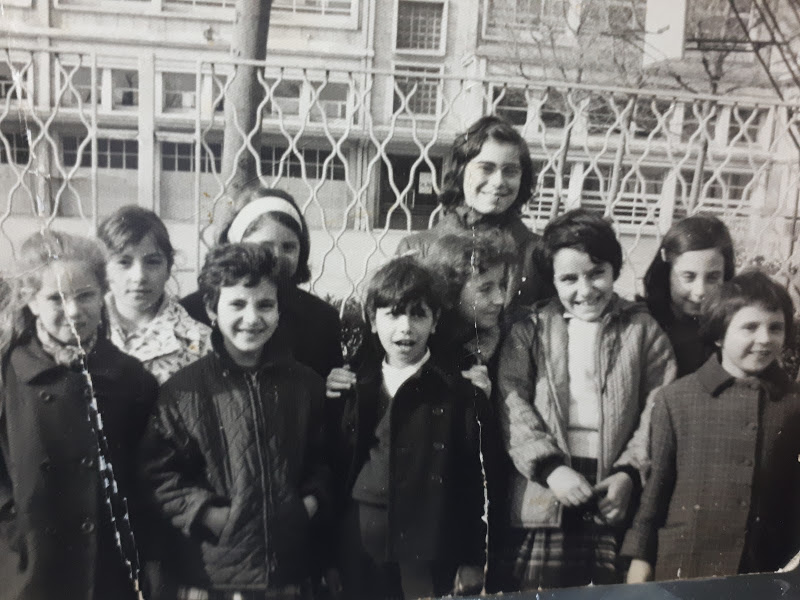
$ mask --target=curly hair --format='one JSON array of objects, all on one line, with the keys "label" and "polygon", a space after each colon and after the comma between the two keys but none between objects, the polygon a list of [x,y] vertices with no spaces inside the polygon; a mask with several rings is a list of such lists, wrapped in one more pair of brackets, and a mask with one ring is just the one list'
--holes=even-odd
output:
[{"label": "curly hair", "polygon": [[714,249],[719,249],[724,261],[723,281],[729,280],[734,276],[735,266],[733,241],[726,225],[719,218],[709,215],[698,214],[685,218],[672,225],[665,235],[644,277],[645,300],[651,313],[662,326],[669,323],[673,317],[670,278],[672,266],[679,256],[687,252]]},{"label": "curly hair", "polygon": [[241,284],[248,286],[255,286],[265,279],[277,286],[279,307],[284,296],[284,291],[287,283],[279,274],[279,264],[271,250],[264,245],[249,243],[236,243],[217,246],[209,251],[198,277],[198,286],[206,306],[216,312],[221,288]]},{"label": "curly hair", "polygon": [[465,169],[468,163],[480,153],[485,142],[490,139],[500,143],[511,144],[518,148],[521,173],[521,180],[518,196],[506,212],[518,212],[530,200],[534,178],[533,164],[527,143],[511,124],[503,118],[493,115],[480,118],[464,133],[456,138],[450,150],[447,160],[447,166],[443,177],[442,188],[438,201],[444,209],[454,208],[464,202],[464,194],[463,185]]},{"label": "curly hair", "polygon": [[498,230],[490,230],[474,234],[446,234],[436,240],[431,246],[424,260],[424,264],[432,271],[444,288],[444,306],[449,309],[457,305],[463,289],[468,280],[476,273],[481,274],[496,266],[510,267],[518,261],[513,240],[508,233]]}]

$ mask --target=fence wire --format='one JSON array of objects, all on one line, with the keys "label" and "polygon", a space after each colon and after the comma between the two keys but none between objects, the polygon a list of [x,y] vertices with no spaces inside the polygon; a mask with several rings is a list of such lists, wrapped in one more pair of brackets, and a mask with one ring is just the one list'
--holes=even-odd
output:
[{"label": "fence wire", "polygon": [[[554,82],[453,78],[428,65],[398,65],[394,71],[345,71],[280,68],[264,64],[258,69],[260,123],[255,131],[238,131],[245,142],[237,152],[251,154],[263,183],[286,188],[297,197],[312,231],[313,288],[320,294],[351,296],[408,231],[426,227],[437,219],[436,198],[447,151],[455,136],[482,114],[499,113],[516,125],[529,144],[537,173],[532,201],[525,207],[524,218],[531,228],[540,231],[553,216],[580,205],[601,212],[614,222],[627,255],[620,287],[633,294],[661,237],[675,219],[698,212],[717,214],[731,227],[743,262],[761,261],[790,272],[800,261],[796,242],[800,169],[796,106],[764,98],[699,96],[667,91],[635,90]],[[183,292],[189,291],[206,247],[213,242],[214,216],[226,201],[231,175],[221,174],[225,103],[242,64],[232,60],[193,63],[178,73],[146,57],[121,69],[122,59],[90,53],[15,48],[0,50],[0,187],[5,205],[0,211],[0,268],[7,269],[21,240],[33,230],[53,225],[85,233],[93,230],[98,220],[125,204],[136,203],[155,209],[166,222],[180,252],[176,279]]]}]

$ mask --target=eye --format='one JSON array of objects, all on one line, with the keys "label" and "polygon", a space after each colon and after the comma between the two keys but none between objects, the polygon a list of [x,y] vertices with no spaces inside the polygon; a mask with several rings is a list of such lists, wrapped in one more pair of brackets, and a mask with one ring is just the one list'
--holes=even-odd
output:
[{"label": "eye", "polygon": [[120,256],[114,260],[114,263],[119,266],[124,267],[128,267],[132,264],[132,260],[130,257],[126,256]]},{"label": "eye", "polygon": [[273,309],[277,306],[277,302],[271,299],[267,299],[259,302],[257,308],[261,311],[268,311]]},{"label": "eye", "polygon": [[778,322],[780,323],[775,323],[771,324],[769,329],[771,333],[784,333],[785,329],[785,324],[782,322]]},{"label": "eye", "polygon": [[691,272],[683,272],[680,276],[683,282],[690,283],[694,281],[696,277],[695,273]]},{"label": "eye", "polygon": [[291,253],[298,251],[298,244],[297,244],[293,242],[288,242],[283,244],[283,248],[284,252]]},{"label": "eye", "polygon": [[147,257],[145,261],[148,266],[161,266],[166,263],[166,259],[160,255],[153,256]]},{"label": "eye", "polygon": [[708,283],[712,283],[713,284],[718,283],[722,281],[723,275],[721,272],[714,272],[708,274],[706,279]]},{"label": "eye", "polygon": [[521,168],[518,166],[508,166],[503,168],[503,175],[510,178],[520,176],[521,174]]},{"label": "eye", "polygon": [[46,296],[45,300],[50,303],[55,304],[56,304],[60,303],[62,299],[60,293],[56,292]]},{"label": "eye", "polygon": [[568,274],[566,275],[562,275],[558,280],[564,283],[573,283],[577,282],[578,279],[577,275],[572,274]]},{"label": "eye", "polygon": [[86,302],[93,301],[97,296],[97,292],[93,290],[87,290],[81,292],[77,294],[76,299],[77,301],[85,303]]},{"label": "eye", "polygon": [[242,300],[232,300],[229,302],[229,306],[235,309],[239,310],[243,309],[246,305],[246,302]]},{"label": "eye", "polygon": [[493,173],[495,169],[495,166],[491,163],[480,163],[478,166],[482,173],[489,175]]}]

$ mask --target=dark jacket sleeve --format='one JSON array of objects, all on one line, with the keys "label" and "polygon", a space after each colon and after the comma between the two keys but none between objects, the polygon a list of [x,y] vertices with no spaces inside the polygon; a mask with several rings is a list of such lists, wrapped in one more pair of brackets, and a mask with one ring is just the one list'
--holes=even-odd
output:
[{"label": "dark jacket sleeve", "polygon": [[144,488],[145,500],[188,537],[207,506],[228,505],[228,500],[220,497],[214,492],[205,478],[201,453],[195,441],[189,435],[175,406],[175,398],[168,385],[162,388],[156,408],[148,423],[140,449],[140,479]]},{"label": "dark jacket sleeve", "polygon": [[623,556],[645,560],[654,567],[657,555],[657,532],[665,523],[676,480],[676,443],[674,426],[668,405],[662,393],[658,392],[652,410],[650,445],[652,469],[642,494],[641,503],[630,528],[625,537],[621,552]]},{"label": "dark jacket sleeve", "polygon": [[321,379],[315,378],[311,386],[310,397],[311,403],[309,417],[307,447],[307,451],[305,455],[304,476],[300,488],[301,496],[312,495],[316,497],[318,504],[320,517],[327,518],[330,514],[332,502],[332,471],[329,463],[328,440],[325,406],[325,389]]},{"label": "dark jacket sleeve", "polygon": [[209,326],[211,325],[210,320],[203,301],[202,295],[199,290],[185,296],[179,300],[179,304],[185,309],[191,318]]}]

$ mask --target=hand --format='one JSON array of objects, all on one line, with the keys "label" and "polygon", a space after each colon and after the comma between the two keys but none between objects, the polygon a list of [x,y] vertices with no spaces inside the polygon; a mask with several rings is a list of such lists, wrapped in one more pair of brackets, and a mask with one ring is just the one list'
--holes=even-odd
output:
[{"label": "hand", "polygon": [[461,565],[458,569],[455,578],[453,587],[455,594],[462,595],[472,595],[479,594],[484,584],[484,570],[482,567],[470,565]]},{"label": "hand", "polygon": [[211,506],[206,509],[202,517],[202,523],[216,538],[220,537],[221,533],[229,518],[230,514],[230,508],[228,507]]},{"label": "hand", "polygon": [[342,597],[343,586],[341,579],[341,575],[338,569],[332,567],[325,569],[324,577],[330,598],[337,600]]},{"label": "hand", "polygon": [[341,397],[343,391],[351,389],[356,384],[356,375],[347,367],[342,368],[334,368],[327,377],[326,384],[326,396],[329,398],[337,398]]},{"label": "hand", "polygon": [[557,498],[563,505],[573,507],[582,505],[589,501],[594,495],[594,491],[592,487],[584,477],[569,467],[563,465],[556,468],[548,477],[546,481],[547,485]]},{"label": "hand", "polygon": [[596,485],[594,490],[598,495],[600,499],[598,503],[599,510],[606,523],[610,525],[615,525],[620,523],[624,518],[627,513],[633,488],[633,483],[629,475],[623,472],[618,472],[609,476]]},{"label": "hand", "polygon": [[312,519],[318,510],[318,502],[315,496],[311,495],[306,495],[308,496],[303,497],[303,503],[308,514],[309,519]]},{"label": "hand", "polygon": [[486,394],[487,398],[491,398],[492,384],[488,374],[488,368],[484,365],[475,365],[468,370],[466,370],[461,372],[462,376],[471,382],[476,387],[482,390]]},{"label": "hand", "polygon": [[627,572],[626,583],[642,583],[653,580],[653,568],[648,562],[640,559],[633,559]]}]

